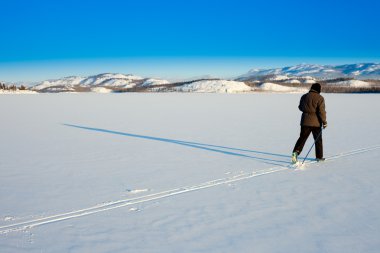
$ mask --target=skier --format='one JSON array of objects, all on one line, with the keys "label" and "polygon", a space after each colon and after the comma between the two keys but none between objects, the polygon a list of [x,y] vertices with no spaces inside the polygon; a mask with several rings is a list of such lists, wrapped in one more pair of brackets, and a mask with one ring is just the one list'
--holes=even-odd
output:
[{"label": "skier", "polygon": [[322,126],[324,130],[327,126],[325,104],[324,98],[320,95],[321,89],[321,85],[318,83],[314,83],[311,87],[310,91],[302,96],[298,107],[301,112],[302,110],[301,125],[301,129],[300,136],[297,141],[293,150],[292,157],[292,162],[295,163],[298,161],[298,155],[301,153],[305,143],[311,132],[315,141],[316,151],[316,161],[324,161],[323,154],[322,130],[321,128]]}]

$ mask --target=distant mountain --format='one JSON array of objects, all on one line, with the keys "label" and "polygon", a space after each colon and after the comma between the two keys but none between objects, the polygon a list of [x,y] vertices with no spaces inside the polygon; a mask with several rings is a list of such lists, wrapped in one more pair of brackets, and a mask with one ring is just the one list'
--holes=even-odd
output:
[{"label": "distant mountain", "polygon": [[46,80],[36,84],[32,89],[41,92],[58,92],[91,91],[97,92],[99,91],[104,92],[107,88],[111,91],[115,89],[129,89],[139,87],[146,87],[166,84],[170,83],[166,80],[147,78],[145,78],[133,75],[107,73],[95,75],[86,77],[71,76],[59,79]]},{"label": "distant mountain", "polygon": [[115,74],[106,73],[87,77],[72,76],[63,78],[43,81],[32,87],[32,90],[40,92],[89,92],[106,93],[114,91],[127,91],[130,89],[141,91],[166,92],[199,92],[222,93],[231,93],[252,91],[250,90],[252,89],[243,82],[232,81],[216,79],[202,79],[190,81],[174,83],[170,83],[166,80],[150,78],[145,78],[133,75]]},{"label": "distant mountain", "polygon": [[238,77],[236,80],[243,81],[255,80],[258,78],[265,76],[281,76],[281,78],[288,77],[288,78],[295,77],[312,77],[320,79],[329,79],[345,77],[351,77],[357,79],[380,79],[380,63],[361,63],[360,64],[330,65],[303,64],[281,68],[265,69],[252,69],[247,73]]},{"label": "distant mountain", "polygon": [[[234,80],[225,80],[214,78],[208,78],[178,82],[171,82],[162,79],[146,78],[129,74],[106,73],[84,77],[72,76],[56,79],[48,80],[37,83],[33,87],[28,87],[30,91],[41,92],[94,92],[98,93],[121,92],[196,92],[229,93],[259,91],[282,92],[302,92],[315,82],[320,82],[328,86],[334,86],[335,92],[342,88],[361,88],[361,92],[364,88],[372,92],[380,90],[380,64],[372,63],[362,63],[364,64],[328,65],[302,64],[283,68],[263,69],[253,69]],[[378,79],[364,82],[363,79]]]}]

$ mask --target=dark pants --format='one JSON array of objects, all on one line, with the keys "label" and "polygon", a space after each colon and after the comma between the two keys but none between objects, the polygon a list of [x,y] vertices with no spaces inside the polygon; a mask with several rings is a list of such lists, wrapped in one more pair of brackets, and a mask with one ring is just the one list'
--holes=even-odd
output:
[{"label": "dark pants", "polygon": [[310,134],[312,132],[314,139],[315,140],[318,136],[320,134],[319,138],[317,139],[315,144],[316,158],[323,158],[323,151],[322,132],[321,133],[322,129],[319,127],[317,127],[301,126],[301,129],[300,136],[297,141],[294,148],[293,152],[298,152],[298,154],[300,154],[306,142],[306,141]]}]

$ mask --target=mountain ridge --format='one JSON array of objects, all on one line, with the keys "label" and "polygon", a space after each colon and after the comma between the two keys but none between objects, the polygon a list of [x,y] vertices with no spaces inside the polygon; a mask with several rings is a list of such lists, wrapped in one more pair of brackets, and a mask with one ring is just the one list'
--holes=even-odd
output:
[{"label": "mountain ridge", "polygon": [[112,89],[113,88],[128,89],[137,87],[142,86],[152,86],[166,84],[170,83],[167,80],[151,78],[145,78],[138,76],[130,74],[110,73],[103,73],[85,77],[77,76],[69,76],[62,78],[45,80],[36,84],[32,89],[38,91],[53,91],[57,92],[66,91],[74,91],[78,89],[90,90],[94,88],[99,88],[99,87]]},{"label": "mountain ridge", "polygon": [[337,65],[330,65],[308,64],[301,64],[279,68],[269,68],[265,69],[255,68],[248,71],[247,73],[237,77],[235,80],[244,81],[248,81],[259,77],[273,75],[279,75],[292,77],[306,77],[308,76],[320,79],[328,79],[345,77],[349,77],[357,79],[380,79],[380,63],[360,63]]},{"label": "mountain ridge", "polygon": [[[211,78],[200,79],[181,82],[172,82],[162,79],[148,77],[143,77],[131,74],[111,73],[103,73],[87,76],[71,76],[55,79],[50,79],[36,83],[31,86],[27,86],[29,91],[54,93],[61,92],[96,92],[100,93],[119,92],[210,92],[225,93],[245,92],[266,90],[282,91],[297,87],[302,89],[316,82],[320,82],[328,86],[342,87],[351,88],[364,88],[370,91],[374,86],[378,92],[380,85],[380,63],[357,63],[355,64],[333,65],[301,64],[279,68],[271,68],[263,69],[257,68],[249,70],[247,73],[236,78],[227,79]],[[9,88],[10,84],[5,83]]]}]

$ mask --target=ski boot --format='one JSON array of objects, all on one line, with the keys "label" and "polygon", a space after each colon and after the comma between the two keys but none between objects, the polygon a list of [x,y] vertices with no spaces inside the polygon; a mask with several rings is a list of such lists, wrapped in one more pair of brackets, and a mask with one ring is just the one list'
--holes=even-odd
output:
[{"label": "ski boot", "polygon": [[297,164],[298,160],[298,152],[293,152],[292,155],[292,164]]}]

